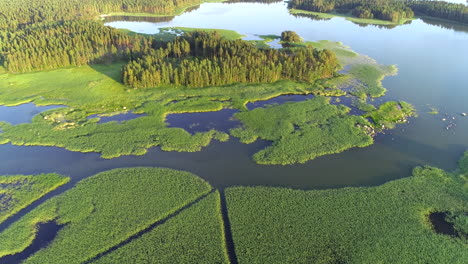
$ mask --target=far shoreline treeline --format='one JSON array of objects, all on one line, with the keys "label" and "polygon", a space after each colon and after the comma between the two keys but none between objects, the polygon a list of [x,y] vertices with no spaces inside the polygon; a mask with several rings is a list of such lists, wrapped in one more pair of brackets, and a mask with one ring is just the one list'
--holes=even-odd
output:
[{"label": "far shoreline treeline", "polygon": [[390,0],[376,0],[372,1],[362,0],[292,0],[288,2],[289,8],[324,13],[350,13],[357,18],[366,19],[377,19],[399,23],[413,18],[415,14],[417,15],[444,19],[457,22],[468,23],[468,7],[463,4],[448,3],[443,1],[417,0],[398,1]]}]

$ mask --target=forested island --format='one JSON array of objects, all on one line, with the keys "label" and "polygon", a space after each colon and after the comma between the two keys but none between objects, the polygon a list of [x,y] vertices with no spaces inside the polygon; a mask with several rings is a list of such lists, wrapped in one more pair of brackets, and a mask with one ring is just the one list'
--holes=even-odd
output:
[{"label": "forested island", "polygon": [[193,32],[177,38],[172,42],[165,44],[160,48],[153,50],[148,54],[131,62],[124,67],[122,74],[123,82],[133,88],[157,87],[163,85],[181,85],[189,87],[221,86],[236,83],[270,83],[282,80],[288,80],[312,83],[319,79],[334,77],[339,67],[338,61],[335,54],[327,50],[318,50],[309,48],[290,50],[260,49],[242,40],[230,40],[222,38],[220,34],[214,33]]},{"label": "forested island", "polygon": [[468,23],[468,7],[463,4],[448,3],[443,1],[419,0],[398,1],[390,0],[377,0],[373,1],[359,0],[292,0],[288,2],[289,7],[294,9],[325,13],[335,12],[338,13],[350,13],[355,17],[362,19],[376,19],[388,21],[396,23],[402,23],[412,18],[416,15],[434,17],[464,23]]}]

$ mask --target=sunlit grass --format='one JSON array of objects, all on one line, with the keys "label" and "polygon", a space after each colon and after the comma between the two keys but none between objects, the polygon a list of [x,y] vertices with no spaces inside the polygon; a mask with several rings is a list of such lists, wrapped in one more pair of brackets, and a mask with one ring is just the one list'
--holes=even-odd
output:
[{"label": "sunlit grass", "polygon": [[[210,192],[211,186],[201,179],[187,172],[153,168],[133,168],[129,169],[118,169],[104,172],[84,180],[67,192],[46,202],[16,222],[0,234],[0,256],[21,252],[33,241],[36,232],[35,226],[39,223],[55,220],[59,224],[65,224],[51,244],[31,257],[24,263],[83,263],[149,226],[157,221],[162,219],[205,194]],[[223,232],[220,227],[216,232]]]},{"label": "sunlit grass", "polygon": [[468,258],[468,244],[466,239],[435,233],[427,216],[432,212],[468,212],[468,191],[466,177],[449,174],[439,169],[429,167],[415,168],[411,177],[390,182],[378,187],[304,191],[278,188],[260,187],[235,187],[226,189],[226,195],[234,242],[239,263],[446,263],[463,264]]},{"label": "sunlit grass", "polygon": [[260,138],[265,140],[272,141],[272,145],[254,154],[253,159],[260,164],[287,164],[302,163],[327,154],[338,153],[353,147],[364,147],[373,143],[373,139],[364,128],[372,126],[364,117],[348,115],[349,107],[331,105],[325,97],[318,97],[303,102],[289,103],[262,108],[257,108],[248,112],[235,113],[235,118],[239,119],[244,127],[231,130],[232,135],[240,138],[241,142],[251,143]]}]

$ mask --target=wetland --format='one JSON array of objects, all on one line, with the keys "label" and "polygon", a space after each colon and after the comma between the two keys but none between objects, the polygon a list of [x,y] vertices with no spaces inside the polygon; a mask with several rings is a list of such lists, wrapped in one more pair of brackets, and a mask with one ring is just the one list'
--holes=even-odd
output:
[{"label": "wetland", "polygon": [[[148,37],[174,45],[156,44],[169,52],[165,67],[157,59],[160,54],[132,59],[130,67],[125,56],[138,56],[119,48],[117,61],[96,52],[97,62],[22,73],[0,72],[0,176],[0,193],[0,242],[0,263],[114,263],[118,262],[199,263],[363,263],[367,262],[408,263],[423,259],[430,263],[463,263],[467,253],[468,171],[468,124],[467,109],[468,25],[417,18],[390,26],[356,24],[342,17],[333,16],[326,20],[292,14],[284,2],[253,3],[241,1],[237,3],[204,3],[176,16],[105,16],[102,23],[114,30],[119,43],[125,43],[128,34],[144,47]],[[197,45],[197,37],[223,47],[222,53],[216,45],[209,48],[240,60],[224,61],[233,72],[217,70],[208,78],[182,73],[193,66],[200,73],[215,69],[218,62],[204,51],[181,60],[185,41]],[[310,61],[327,56],[319,75],[279,75],[276,67],[287,68],[289,58],[302,55]],[[236,56],[236,45],[248,47],[251,57],[278,56],[276,66],[262,68],[248,56]],[[304,42],[285,43],[280,40],[281,33],[289,30],[297,32]],[[265,75],[244,74],[237,68],[244,63],[257,66]],[[339,66],[335,68],[329,50]],[[300,53],[304,49],[315,49],[309,53]],[[275,76],[268,82],[264,76]]]}]

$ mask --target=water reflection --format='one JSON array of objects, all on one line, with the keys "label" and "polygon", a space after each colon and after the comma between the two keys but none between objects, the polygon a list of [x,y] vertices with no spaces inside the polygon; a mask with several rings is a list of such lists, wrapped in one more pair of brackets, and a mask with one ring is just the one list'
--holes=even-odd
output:
[{"label": "water reflection", "polygon": [[90,119],[95,118],[99,118],[98,124],[99,123],[105,123],[113,121],[121,123],[120,122],[131,120],[140,117],[146,116],[146,114],[136,114],[132,112],[127,112],[129,113],[124,113],[116,115],[110,116],[103,116],[99,114],[92,115],[87,118]]},{"label": "water reflection", "polygon": [[233,115],[239,111],[235,109],[223,109],[223,110],[212,112],[189,113],[171,114],[167,115],[166,120],[168,127],[177,127],[182,128],[191,133],[204,132],[211,130],[215,130],[224,132],[228,133],[230,129],[234,128],[240,125],[240,122],[234,119],[233,120]]},{"label": "water reflection", "polygon": [[14,125],[25,123],[30,123],[33,117],[38,114],[45,111],[62,107],[65,106],[61,105],[37,106],[33,103],[28,103],[15,106],[0,106],[0,121],[4,121]]}]

